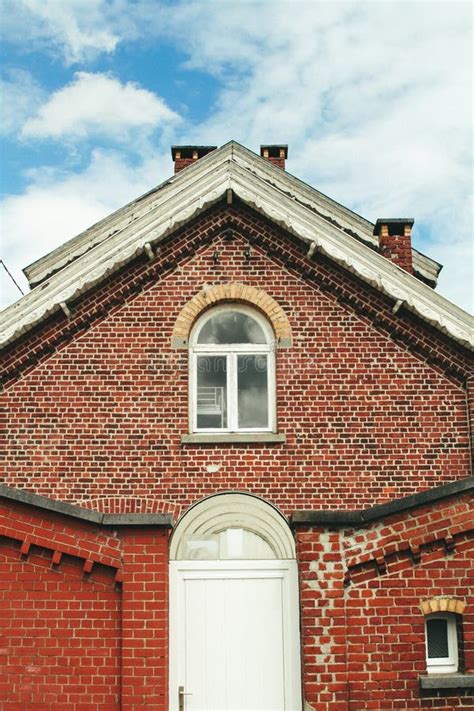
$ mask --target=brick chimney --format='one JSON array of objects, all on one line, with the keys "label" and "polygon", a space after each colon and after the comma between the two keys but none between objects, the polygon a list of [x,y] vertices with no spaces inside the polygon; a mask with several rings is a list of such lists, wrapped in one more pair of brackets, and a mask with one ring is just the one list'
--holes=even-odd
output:
[{"label": "brick chimney", "polygon": [[277,145],[260,145],[260,156],[277,166],[285,170],[285,162],[287,158],[288,154],[288,145],[284,144]]},{"label": "brick chimney", "polygon": [[205,146],[183,145],[176,145],[171,147],[172,158],[174,163],[174,172],[177,173],[188,166],[217,148],[217,146]]},{"label": "brick chimney", "polygon": [[411,239],[411,230],[415,220],[411,218],[379,218],[376,222],[373,233],[374,235],[378,236],[380,253],[385,257],[390,260],[409,273],[413,274]]}]

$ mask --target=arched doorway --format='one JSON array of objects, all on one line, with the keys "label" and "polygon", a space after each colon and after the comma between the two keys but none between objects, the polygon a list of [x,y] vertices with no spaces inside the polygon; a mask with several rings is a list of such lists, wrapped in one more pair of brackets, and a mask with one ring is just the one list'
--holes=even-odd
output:
[{"label": "arched doorway", "polygon": [[230,492],[210,497],[193,506],[178,523],[171,542],[170,557],[170,711],[301,711],[301,690],[298,581],[294,541],[286,520],[275,508],[257,497]]}]

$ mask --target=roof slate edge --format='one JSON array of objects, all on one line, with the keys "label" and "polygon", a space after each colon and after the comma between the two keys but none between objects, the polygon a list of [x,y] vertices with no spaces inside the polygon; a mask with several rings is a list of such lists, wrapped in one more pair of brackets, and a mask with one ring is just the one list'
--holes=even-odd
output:
[{"label": "roof slate edge", "polygon": [[[160,196],[160,210],[145,210],[139,218],[97,245],[50,278],[47,284],[42,284],[3,311],[0,320],[4,330],[1,344],[6,345],[61,308],[61,304],[76,298],[142,252],[148,243],[157,244],[175,229],[222,198],[230,187],[246,203],[296,236],[308,245],[313,244],[331,259],[390,297],[404,303],[405,307],[464,346],[472,347],[474,343],[472,321],[470,315],[411,275],[407,273],[366,245],[356,240],[292,197],[290,193],[281,191],[263,175],[255,173],[239,160],[231,159],[215,164],[211,159],[217,150],[190,167],[187,180],[178,184],[177,189]],[[257,156],[257,160],[269,165],[274,172],[283,172]]]},{"label": "roof slate edge", "polygon": [[[264,162],[259,164],[259,168],[262,172],[266,172],[270,182],[277,186],[281,185],[283,181],[293,184],[295,188],[304,194],[308,203],[315,203],[315,195],[324,204],[324,208],[340,214],[343,219],[356,224],[356,228],[364,234],[357,234],[360,239],[373,247],[378,247],[378,239],[373,235],[374,223],[347,207],[285,170],[278,169],[270,162],[253,153],[250,149],[235,142],[231,142],[242,152]],[[413,265],[415,271],[435,285],[443,265],[412,247]],[[354,229],[354,224],[345,226]],[[326,219],[330,220],[330,215],[326,215]]]},{"label": "roof slate edge", "polygon": [[291,526],[303,525],[344,526],[360,526],[366,524],[431,503],[438,501],[451,496],[474,491],[474,475],[467,478],[446,484],[382,504],[377,505],[367,509],[357,510],[336,510],[332,511],[324,510],[296,510],[291,516]]},{"label": "roof slate edge", "polygon": [[146,526],[173,527],[173,520],[170,514],[108,514],[85,508],[58,500],[51,499],[47,497],[33,493],[27,490],[15,488],[0,483],[0,497],[11,500],[55,513],[78,519],[99,525],[110,526],[124,525],[131,526]]},{"label": "roof slate edge", "polygon": [[[68,264],[77,259],[90,249],[113,235],[109,228],[105,236],[97,235],[98,239],[94,242],[93,236],[109,223],[110,228],[135,206],[137,206],[147,198],[151,198],[168,186],[186,178],[190,170],[202,169],[204,161],[218,162],[223,152],[228,149],[234,157],[234,149],[252,160],[257,160],[260,171],[264,171],[275,185],[281,185],[282,180],[294,184],[295,188],[304,192],[309,202],[314,202],[316,197],[324,203],[326,209],[338,212],[348,221],[357,223],[357,228],[363,232],[359,238],[374,246],[378,243],[373,236],[373,223],[319,191],[285,170],[278,169],[270,162],[249,149],[234,141],[230,141],[221,147],[202,157],[187,169],[169,177],[160,184],[104,218],[23,269],[24,273],[32,288]],[[440,264],[413,248],[414,268],[422,276],[434,283],[441,268]],[[92,245],[86,240],[91,236]]]},{"label": "roof slate edge", "polygon": [[[108,234],[97,239],[92,246],[87,247],[87,238],[89,234],[94,242],[93,235],[109,224],[110,227],[135,206],[139,206],[148,198],[152,199],[166,188],[180,182],[185,182],[189,177],[190,173],[202,172],[209,162],[218,162],[216,156],[220,155],[224,148],[232,145],[232,141],[219,148],[210,152],[184,170],[172,175],[153,188],[149,190],[103,218],[23,269],[32,289],[58,271],[70,264],[91,249],[112,237],[116,233],[107,230]],[[67,255],[68,248],[72,251],[72,255]]]}]

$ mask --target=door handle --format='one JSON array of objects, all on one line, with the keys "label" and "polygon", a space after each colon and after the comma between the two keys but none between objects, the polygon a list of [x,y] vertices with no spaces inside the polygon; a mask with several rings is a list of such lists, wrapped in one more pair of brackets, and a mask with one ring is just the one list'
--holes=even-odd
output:
[{"label": "door handle", "polygon": [[190,695],[192,695],[191,692],[185,692],[184,690],[184,686],[179,686],[178,689],[178,711],[185,711],[185,696]]}]

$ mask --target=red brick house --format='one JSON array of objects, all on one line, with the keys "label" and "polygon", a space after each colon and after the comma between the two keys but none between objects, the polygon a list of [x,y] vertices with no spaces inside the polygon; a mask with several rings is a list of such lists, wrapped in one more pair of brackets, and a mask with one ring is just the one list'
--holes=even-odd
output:
[{"label": "red brick house", "polygon": [[474,653],[472,424],[474,420],[473,338],[470,316],[434,291],[440,266],[411,246],[412,219],[381,219],[374,225],[285,172],[286,146],[263,146],[259,157],[233,141],[222,147],[174,146],[175,176],[25,269],[33,290],[1,314],[7,439],[0,495],[0,709],[28,709],[199,711],[317,711],[474,708]]}]

